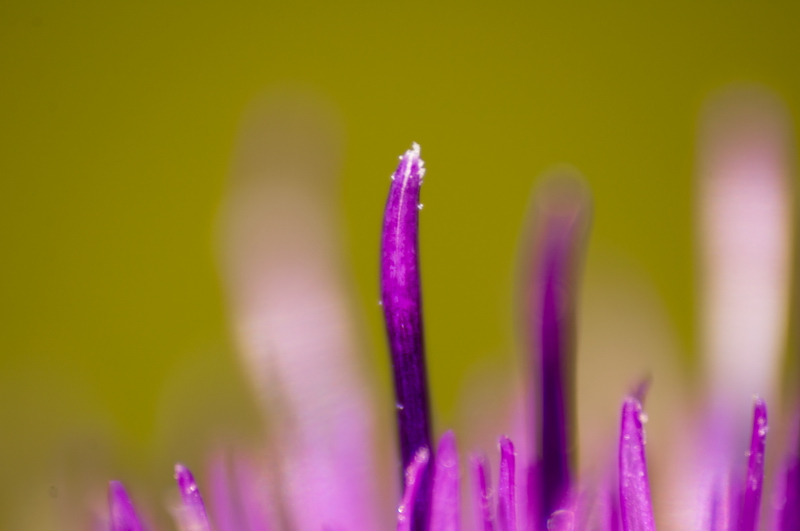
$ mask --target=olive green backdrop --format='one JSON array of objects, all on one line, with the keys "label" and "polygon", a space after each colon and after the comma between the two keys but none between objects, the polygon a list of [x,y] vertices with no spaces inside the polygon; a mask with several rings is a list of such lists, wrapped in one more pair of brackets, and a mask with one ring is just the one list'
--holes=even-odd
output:
[{"label": "olive green backdrop", "polygon": [[[214,225],[241,117],[253,99],[275,88],[313,92],[337,108],[345,127],[342,198],[348,255],[379,377],[388,382],[377,294],[378,231],[388,180],[398,155],[416,140],[429,167],[424,192],[422,255],[431,379],[439,426],[454,418],[461,379],[475,361],[496,356],[504,360],[513,349],[512,294],[515,252],[530,188],[538,174],[557,163],[570,163],[583,173],[594,191],[595,215],[590,254],[601,248],[625,257],[648,277],[662,300],[683,352],[690,357],[695,345],[692,235],[694,135],[698,113],[707,94],[731,82],[760,82],[780,94],[796,117],[800,100],[800,8],[796,2],[676,2],[646,8],[639,2],[574,3],[524,2],[128,2],[14,2],[0,1],[0,296],[0,517],[18,523],[19,513],[65,496],[55,478],[85,466],[168,485],[170,460],[200,453],[219,426],[246,430],[255,418],[232,354],[216,260]],[[201,402],[208,429],[168,436],[173,394]]]}]

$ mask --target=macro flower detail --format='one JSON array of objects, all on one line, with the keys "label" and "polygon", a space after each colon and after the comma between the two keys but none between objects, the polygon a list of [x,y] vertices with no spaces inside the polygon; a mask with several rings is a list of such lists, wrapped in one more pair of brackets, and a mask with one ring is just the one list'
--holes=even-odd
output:
[{"label": "macro flower detail", "polygon": [[[648,380],[633,384],[627,397],[622,391],[615,448],[593,474],[577,459],[575,427],[576,300],[589,223],[590,199],[585,185],[577,179],[557,179],[542,183],[534,197],[530,253],[525,264],[524,306],[527,346],[524,406],[526,438],[515,442],[508,434],[498,433],[496,455],[470,448],[462,467],[455,431],[445,431],[434,445],[426,366],[419,249],[419,200],[425,169],[419,145],[411,144],[393,174],[384,213],[380,255],[380,296],[393,375],[398,462],[395,468],[400,489],[396,502],[395,525],[401,531],[655,531],[660,507],[657,481],[651,488],[645,431]],[[309,293],[294,261],[315,258],[315,249],[301,249],[296,256],[278,257],[274,270],[297,284],[261,283],[269,296],[248,307],[249,293],[239,292],[248,326],[241,328],[253,351],[270,349],[270,364],[252,366],[280,374],[290,383],[280,391],[298,419],[279,419],[271,450],[286,449],[289,457],[274,456],[269,473],[259,472],[239,458],[232,482],[223,462],[213,469],[208,510],[192,473],[180,463],[174,467],[181,502],[172,512],[180,531],[267,531],[287,528],[299,531],[373,531],[373,503],[358,504],[357,492],[371,493],[359,472],[348,482],[349,466],[360,461],[347,441],[369,449],[371,428],[358,421],[359,388],[351,394],[346,385],[339,398],[357,409],[331,409],[339,421],[321,428],[301,414],[318,415],[318,408],[303,403],[326,391],[292,379],[300,371],[291,366],[311,343],[275,341],[309,314],[339,315],[328,307],[318,307],[290,294]],[[713,531],[797,531],[800,524],[800,459],[798,452],[800,413],[796,413],[786,455],[777,462],[774,486],[770,486],[766,458],[768,426],[766,399],[753,396],[750,430],[741,421],[745,413],[732,410],[745,401],[715,373],[706,409],[683,421],[692,428],[682,437],[695,446],[679,466],[693,484],[686,511],[698,529]],[[754,226],[762,232],[781,231],[782,216],[771,211],[770,200],[782,201],[780,178],[738,176],[732,192],[725,187],[724,176],[711,184],[713,211],[707,214],[708,233],[726,232],[719,218],[730,214],[730,200],[747,210],[748,190],[758,192]],[[112,480],[108,493],[110,531],[140,531],[147,529],[121,483]],[[777,244],[769,248],[775,255],[752,260],[770,270],[778,270],[786,251]],[[727,257],[741,251],[727,232],[708,237],[727,239],[714,248]],[[348,363],[336,354],[322,361],[325,369],[340,370]],[[296,314],[271,313],[276,299],[295,306]],[[275,479],[276,487],[263,490],[255,477]],[[758,386],[769,380],[769,368],[759,368]],[[711,289],[718,290],[731,278],[715,280]],[[722,354],[717,351],[711,365],[720,368]],[[494,479],[489,464],[495,456],[498,467]],[[268,320],[266,326],[250,320],[258,316]],[[241,268],[257,279],[257,268]],[[331,443],[331,447],[314,445],[315,440]],[[739,371],[735,375],[743,381],[749,376]],[[266,382],[283,381],[271,374]],[[273,513],[262,508],[280,506]]]}]

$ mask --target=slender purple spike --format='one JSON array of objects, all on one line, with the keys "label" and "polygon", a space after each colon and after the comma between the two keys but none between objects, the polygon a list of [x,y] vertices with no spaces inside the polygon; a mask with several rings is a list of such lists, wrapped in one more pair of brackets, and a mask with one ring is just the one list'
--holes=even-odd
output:
[{"label": "slender purple spike", "polygon": [[190,470],[181,464],[175,464],[175,478],[177,482],[182,502],[182,510],[180,513],[179,522],[182,529],[194,531],[210,531],[210,527],[205,508],[201,495],[195,480]]},{"label": "slender purple spike", "polygon": [[765,448],[766,436],[768,429],[766,404],[762,399],[756,398],[754,405],[753,421],[747,473],[742,500],[738,531],[756,531],[759,521],[761,500],[763,488],[765,460]]},{"label": "slender purple spike", "polygon": [[[414,144],[403,156],[393,176],[384,216],[381,255],[381,297],[393,369],[397,418],[402,470],[407,469],[419,448],[430,448],[429,405],[425,360],[418,250],[418,208],[420,188],[425,171],[418,144]],[[414,525],[415,531],[423,531],[427,519],[431,482],[425,475],[419,487],[420,497],[416,502],[417,520]]]},{"label": "slender purple spike", "polygon": [[460,484],[458,454],[455,437],[452,431],[447,431],[441,438],[436,455],[431,500],[431,516],[430,531],[460,531],[460,499],[459,488]]},{"label": "slender purple spike", "polygon": [[498,527],[499,531],[516,531],[516,502],[515,497],[516,493],[515,470],[515,452],[514,445],[508,437],[502,436],[499,441],[500,451],[500,463],[498,483],[498,509],[497,513]]},{"label": "slender purple spike", "polygon": [[489,478],[488,463],[484,454],[476,454],[471,456],[470,461],[470,467],[472,478],[474,495],[473,499],[476,512],[478,527],[478,531],[494,531],[491,508],[492,504],[491,493],[489,489]]},{"label": "slender purple spike", "polygon": [[571,429],[573,420],[571,395],[574,355],[574,304],[576,275],[587,226],[587,193],[577,180],[553,180],[539,195],[540,209],[537,218],[537,234],[528,303],[532,352],[535,360],[533,366],[538,378],[539,400],[538,456],[540,465],[539,489],[541,498],[539,514],[545,521],[552,512],[558,509],[571,488],[573,474],[571,468],[572,436]]},{"label": "slender purple spike", "polygon": [[623,402],[619,451],[619,477],[620,511],[623,531],[655,531],[655,526],[646,465],[644,432],[642,424],[642,410],[641,403],[635,398],[629,397]]},{"label": "slender purple spike", "polygon": [[141,522],[129,497],[122,484],[118,481],[110,481],[108,497],[110,514],[110,531],[143,531],[144,527]]},{"label": "slender purple spike", "polygon": [[397,531],[410,531],[416,519],[415,515],[418,508],[418,496],[420,487],[424,477],[430,457],[430,453],[427,448],[423,447],[418,450],[405,472],[405,481],[403,497],[400,505],[397,510]]}]

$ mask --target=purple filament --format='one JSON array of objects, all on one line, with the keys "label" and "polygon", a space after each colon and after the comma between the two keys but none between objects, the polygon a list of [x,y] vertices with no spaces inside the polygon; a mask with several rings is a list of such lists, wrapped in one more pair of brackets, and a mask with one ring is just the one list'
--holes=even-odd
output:
[{"label": "purple filament", "polygon": [[419,490],[423,481],[430,457],[430,453],[427,448],[423,447],[418,450],[405,472],[404,479],[404,491],[401,503],[397,510],[397,531],[410,531],[416,518],[415,514],[418,508],[418,498]]},{"label": "purple filament", "polygon": [[641,419],[642,413],[641,403],[635,398],[629,397],[623,402],[619,451],[619,477],[620,513],[623,531],[655,531],[655,526],[646,465],[644,433]]},{"label": "purple filament", "polygon": [[108,499],[109,503],[110,519],[110,531],[143,531],[144,528],[141,523],[132,503],[123,486],[119,481],[111,481],[109,487]]},{"label": "purple filament", "polygon": [[488,464],[486,458],[483,454],[477,454],[470,457],[470,466],[473,484],[473,502],[476,509],[478,526],[479,531],[494,531],[491,508],[492,504],[491,493],[489,487],[489,477]]},{"label": "purple filament", "polygon": [[516,503],[515,496],[516,492],[515,471],[515,452],[514,445],[508,437],[504,436],[499,439],[500,455],[500,462],[498,484],[498,505],[497,518],[499,531],[516,531]]},{"label": "purple filament", "polygon": [[[418,204],[424,169],[418,144],[414,144],[403,156],[393,176],[384,216],[381,251],[381,298],[393,368],[396,409],[402,468],[407,470],[420,448],[430,448],[429,403],[426,376],[418,250]],[[420,498],[415,502],[418,519],[413,528],[420,531],[426,527],[430,489],[430,482],[425,474],[419,486]]]},{"label": "purple filament", "polygon": [[190,470],[181,464],[175,464],[175,477],[179,490],[182,502],[183,511],[181,514],[181,519],[186,527],[195,531],[210,531],[210,527],[201,495],[195,480]]},{"label": "purple filament", "polygon": [[579,184],[571,181],[559,183],[545,191],[543,212],[539,216],[538,238],[532,272],[528,305],[534,370],[537,374],[539,391],[538,466],[537,486],[540,498],[537,509],[541,522],[543,526],[552,512],[559,509],[570,492],[572,481],[571,455],[572,451],[571,422],[572,365],[574,356],[574,343],[572,339],[574,323],[574,280],[586,225],[586,202],[584,193]]},{"label": "purple filament", "polygon": [[430,531],[460,531],[459,461],[455,437],[452,431],[447,431],[441,438],[436,454],[431,501],[431,516]]},{"label": "purple filament", "polygon": [[746,476],[739,520],[738,531],[755,531],[758,527],[764,476],[766,435],[768,430],[766,404],[762,399],[756,398],[754,406],[752,432]]}]

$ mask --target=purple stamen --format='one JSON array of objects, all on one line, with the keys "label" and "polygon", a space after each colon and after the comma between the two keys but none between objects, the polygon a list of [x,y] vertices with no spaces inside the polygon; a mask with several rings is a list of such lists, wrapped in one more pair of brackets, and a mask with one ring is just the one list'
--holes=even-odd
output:
[{"label": "purple stamen", "polygon": [[515,475],[515,452],[514,445],[508,437],[502,436],[499,441],[500,451],[500,463],[498,483],[498,505],[497,518],[499,531],[516,531],[516,503],[515,496],[516,492]]},{"label": "purple stamen", "polygon": [[619,479],[620,507],[622,526],[623,531],[655,531],[655,526],[646,465],[644,432],[642,424],[642,410],[641,403],[635,398],[629,397],[623,402],[619,451]]},{"label": "purple stamen", "polygon": [[[381,260],[381,298],[393,368],[397,418],[402,468],[407,470],[420,447],[430,448],[429,405],[425,360],[418,251],[418,208],[420,189],[425,171],[418,144],[414,144],[403,156],[393,176],[385,211],[382,237]],[[416,501],[418,520],[414,527],[420,531],[424,528],[427,519],[430,484],[426,474],[419,487],[420,498]]]},{"label": "purple stamen", "polygon": [[753,422],[748,464],[740,515],[738,531],[755,531],[758,525],[760,512],[760,507],[763,487],[765,460],[765,448],[766,436],[768,429],[766,404],[762,399],[756,398],[754,405]]},{"label": "purple stamen", "polygon": [[540,516],[546,520],[552,512],[558,509],[570,491],[573,473],[571,467],[571,426],[572,418],[571,409],[572,365],[574,357],[573,326],[576,265],[582,249],[587,219],[587,201],[584,189],[575,181],[553,182],[543,193],[541,210],[538,220],[538,239],[529,296],[529,317],[531,321],[531,346],[535,359],[534,367],[538,371],[539,407],[539,429],[538,433]]},{"label": "purple stamen", "polygon": [[448,431],[441,437],[436,456],[431,501],[431,518],[430,531],[460,531],[460,524],[459,467],[456,440],[452,431]]},{"label": "purple stamen", "polygon": [[180,518],[183,528],[195,531],[211,531],[206,513],[205,508],[199,489],[193,476],[189,469],[181,464],[175,464],[175,478],[177,482],[182,502],[182,506],[183,510],[180,514]]},{"label": "purple stamen", "polygon": [[427,448],[423,447],[418,450],[405,472],[405,485],[402,500],[397,510],[397,531],[411,531],[412,524],[416,519],[416,513],[419,507],[418,495],[427,467],[430,457],[430,453]]},{"label": "purple stamen", "polygon": [[486,458],[483,454],[477,454],[470,457],[470,465],[474,489],[474,504],[476,509],[479,531],[494,531],[491,509],[492,504],[491,493],[489,489],[489,479],[488,464]]},{"label": "purple stamen", "polygon": [[118,481],[111,481],[109,485],[109,491],[108,495],[110,515],[110,531],[143,531],[143,527],[133,505],[122,484]]}]

